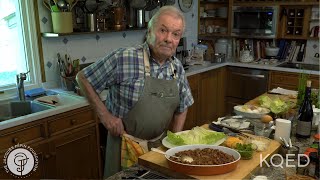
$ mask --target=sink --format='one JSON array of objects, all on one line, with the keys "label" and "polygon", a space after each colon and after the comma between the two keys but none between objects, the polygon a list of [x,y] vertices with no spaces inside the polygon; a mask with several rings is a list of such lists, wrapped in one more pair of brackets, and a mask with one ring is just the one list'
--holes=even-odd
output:
[{"label": "sink", "polygon": [[319,65],[309,64],[293,63],[292,63],[287,62],[283,63],[277,66],[278,67],[292,68],[296,69],[311,70],[315,71],[319,71]]},{"label": "sink", "polygon": [[0,104],[0,121],[6,120],[9,119],[30,114],[35,113],[53,108],[54,107],[50,106],[33,101],[11,101],[4,103]]},{"label": "sink", "polygon": [[34,100],[35,101],[40,102],[42,104],[46,104],[52,106],[58,107],[59,106],[69,105],[76,104],[82,102],[83,102],[84,97],[75,96],[73,95],[60,93],[60,94],[46,96],[40,97]]}]

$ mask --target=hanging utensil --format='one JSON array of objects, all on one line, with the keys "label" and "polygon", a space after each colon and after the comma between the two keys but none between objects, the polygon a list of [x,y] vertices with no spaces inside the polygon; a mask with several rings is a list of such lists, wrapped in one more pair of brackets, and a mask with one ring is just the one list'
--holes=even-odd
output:
[{"label": "hanging utensil", "polygon": [[58,0],[57,2],[57,6],[59,7],[62,12],[63,12],[67,11],[67,7],[68,9],[66,1],[62,0]]}]

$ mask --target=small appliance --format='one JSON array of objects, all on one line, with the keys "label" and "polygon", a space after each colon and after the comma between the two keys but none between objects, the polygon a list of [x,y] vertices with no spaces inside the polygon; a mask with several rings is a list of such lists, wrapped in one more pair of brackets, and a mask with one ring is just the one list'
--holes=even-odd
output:
[{"label": "small appliance", "polygon": [[276,35],[277,26],[277,22],[278,8],[274,6],[266,7],[251,7],[233,6],[232,9],[232,35],[236,36],[240,35],[243,36],[247,35],[251,37],[263,37],[274,38]]}]

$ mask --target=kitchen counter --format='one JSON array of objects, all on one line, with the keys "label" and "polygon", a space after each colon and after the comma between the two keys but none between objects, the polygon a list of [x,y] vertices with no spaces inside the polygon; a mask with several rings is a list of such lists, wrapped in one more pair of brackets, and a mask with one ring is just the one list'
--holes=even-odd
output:
[{"label": "kitchen counter", "polygon": [[[237,62],[232,62],[232,61],[221,63],[211,63],[208,61],[204,61],[203,65],[195,65],[189,66],[188,70],[186,70],[186,76],[190,76],[211,70],[226,66],[230,66],[243,67],[261,69],[272,70],[301,73],[302,72],[311,74],[316,75],[320,75],[319,71],[304,70],[294,69],[290,68],[276,67],[280,63],[264,65],[264,64],[245,63]],[[78,97],[83,99],[80,103],[62,106],[40,112],[35,113],[19,117],[4,121],[0,122],[0,130],[1,130],[19,125],[37,120],[43,118],[75,109],[89,105],[87,101],[84,97]],[[102,100],[106,99],[105,90],[100,96]],[[72,92],[66,92],[72,95],[76,95]],[[65,92],[58,90],[63,93]]]},{"label": "kitchen counter", "polygon": [[188,68],[188,70],[186,70],[186,76],[189,76],[200,73],[215,69],[226,66],[242,67],[260,69],[271,70],[287,72],[301,73],[305,73],[315,75],[320,75],[320,73],[319,71],[309,70],[304,70],[291,68],[277,67],[276,66],[282,63],[284,63],[283,62],[272,64],[268,64],[248,63],[244,63],[232,61],[230,61],[222,63],[211,63],[208,61],[206,61],[202,64],[204,65],[193,65]]}]

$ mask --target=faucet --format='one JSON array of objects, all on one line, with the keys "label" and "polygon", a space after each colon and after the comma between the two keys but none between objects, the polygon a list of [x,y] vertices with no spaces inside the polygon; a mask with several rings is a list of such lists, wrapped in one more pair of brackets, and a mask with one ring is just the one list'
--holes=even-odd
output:
[{"label": "faucet", "polygon": [[25,97],[24,84],[24,79],[25,81],[27,76],[26,75],[31,71],[29,71],[25,73],[21,73],[16,75],[17,81],[17,88],[20,102],[21,101],[25,101]]}]

